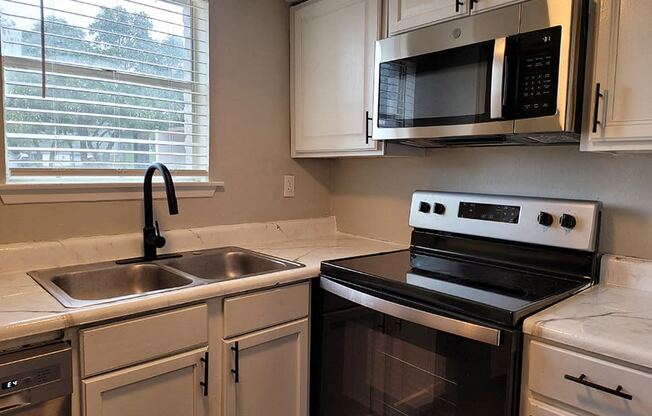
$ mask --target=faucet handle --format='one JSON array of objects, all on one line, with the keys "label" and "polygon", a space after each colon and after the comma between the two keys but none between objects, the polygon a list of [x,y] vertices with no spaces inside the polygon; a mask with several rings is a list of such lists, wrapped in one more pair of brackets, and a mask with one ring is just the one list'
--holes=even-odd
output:
[{"label": "faucet handle", "polygon": [[155,245],[157,248],[161,248],[165,246],[166,242],[165,238],[161,236],[158,221],[155,221],[156,236],[155,241]]}]

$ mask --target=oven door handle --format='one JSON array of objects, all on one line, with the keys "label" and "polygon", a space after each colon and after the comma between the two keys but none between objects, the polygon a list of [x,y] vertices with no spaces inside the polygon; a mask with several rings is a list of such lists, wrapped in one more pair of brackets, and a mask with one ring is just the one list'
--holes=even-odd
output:
[{"label": "oven door handle", "polygon": [[491,119],[501,119],[503,116],[503,104],[504,84],[505,58],[506,42],[507,38],[503,37],[495,40],[491,74],[490,99],[490,115]]},{"label": "oven door handle", "polygon": [[388,315],[437,330],[496,346],[500,346],[500,330],[475,324],[420,310],[385,300],[351,288],[333,281],[322,276],[319,281],[322,289],[357,304]]}]

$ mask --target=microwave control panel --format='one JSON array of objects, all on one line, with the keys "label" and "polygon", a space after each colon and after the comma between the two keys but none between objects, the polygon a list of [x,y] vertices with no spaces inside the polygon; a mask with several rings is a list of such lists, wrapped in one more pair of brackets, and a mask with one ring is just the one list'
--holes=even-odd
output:
[{"label": "microwave control panel", "polygon": [[513,62],[508,61],[507,66],[513,66],[507,70],[516,72],[513,78],[516,85],[512,86],[512,92],[514,118],[527,118],[554,115],[557,110],[557,100],[559,76],[559,61],[561,37],[561,27],[559,26],[518,35],[509,38],[509,58],[513,57]]}]

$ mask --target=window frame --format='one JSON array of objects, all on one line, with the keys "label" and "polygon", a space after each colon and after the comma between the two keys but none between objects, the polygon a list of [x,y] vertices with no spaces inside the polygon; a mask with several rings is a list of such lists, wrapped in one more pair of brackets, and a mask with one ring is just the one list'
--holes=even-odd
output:
[{"label": "window frame", "polygon": [[[123,170],[113,169],[56,169],[48,170],[49,175],[37,175],[44,170],[24,168],[19,169],[17,174],[11,175],[8,167],[4,117],[4,70],[0,71],[0,201],[5,204],[56,202],[103,201],[141,199],[142,185],[138,180],[144,173],[144,169]],[[195,16],[195,0],[188,0],[192,15],[192,40],[193,44],[192,67],[193,74],[199,65],[206,65],[206,82],[199,87],[205,89],[205,94],[198,94],[206,102],[200,102],[193,97],[191,105],[194,114],[199,104],[206,107],[205,111],[207,122],[201,127],[207,140],[206,156],[207,162],[207,170],[175,170],[173,173],[179,197],[211,197],[217,189],[223,188],[224,183],[213,179],[213,168],[214,152],[211,145],[210,72],[210,61],[211,49],[206,47],[205,52],[198,49],[197,43],[204,41],[208,44],[210,36],[210,1],[200,0],[206,2],[206,28],[202,39],[201,32]],[[192,85],[198,82],[194,79],[187,81],[175,81],[115,70],[103,70],[63,63],[47,62],[49,68],[65,68],[65,73],[80,76],[88,76],[98,80],[136,82],[147,87],[175,88],[175,86],[192,91]],[[0,69],[4,60],[10,60],[16,68],[41,71],[42,63],[37,59],[10,56],[6,58],[0,54]],[[206,53],[206,62],[198,62],[197,54]],[[155,182],[155,194],[157,189],[162,190]],[[171,4],[179,4],[175,0]],[[194,126],[193,133],[197,132]]]}]

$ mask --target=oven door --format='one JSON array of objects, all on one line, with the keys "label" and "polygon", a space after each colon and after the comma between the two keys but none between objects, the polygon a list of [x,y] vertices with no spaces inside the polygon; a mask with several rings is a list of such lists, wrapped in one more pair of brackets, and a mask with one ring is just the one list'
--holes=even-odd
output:
[{"label": "oven door", "polygon": [[519,31],[519,5],[477,15],[420,29],[400,35],[381,40],[376,43],[375,64],[374,124],[373,139],[384,139],[446,138],[469,136],[491,136],[513,134],[514,122],[504,118],[503,111],[505,58],[506,39]]},{"label": "oven door", "polygon": [[460,416],[499,416],[514,415],[517,403],[516,386],[518,372],[520,335],[515,331],[493,328],[414,308],[378,296],[341,283],[331,278],[321,277],[319,287],[315,287],[313,302],[313,331],[311,377],[311,416],[419,416],[423,415]]}]

